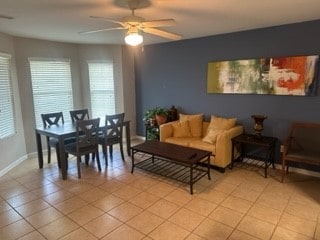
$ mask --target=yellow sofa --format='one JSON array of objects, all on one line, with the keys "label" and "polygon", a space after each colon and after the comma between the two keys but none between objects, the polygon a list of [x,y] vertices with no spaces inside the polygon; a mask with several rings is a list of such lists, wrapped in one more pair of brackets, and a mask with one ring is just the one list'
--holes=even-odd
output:
[{"label": "yellow sofa", "polygon": [[222,172],[231,162],[231,146],[232,148],[231,139],[234,137],[239,135],[243,133],[243,126],[236,125],[229,129],[224,131],[217,135],[215,143],[208,143],[203,140],[207,133],[208,125],[209,127],[210,122],[202,121],[202,132],[201,136],[197,137],[190,136],[186,137],[174,137],[174,125],[180,121],[174,121],[176,122],[171,122],[160,125],[160,141],[179,145],[191,147],[204,150],[211,151],[212,155],[210,160],[210,164],[218,167],[222,168]]}]

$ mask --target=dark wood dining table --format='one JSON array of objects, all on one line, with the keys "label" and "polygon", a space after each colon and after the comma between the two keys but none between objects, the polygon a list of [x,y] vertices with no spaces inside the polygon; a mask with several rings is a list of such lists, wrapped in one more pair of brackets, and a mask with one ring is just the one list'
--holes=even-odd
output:
[{"label": "dark wood dining table", "polygon": [[[64,144],[64,140],[68,138],[76,136],[76,126],[70,122],[59,125],[52,125],[48,127],[43,127],[35,128],[36,141],[38,158],[39,168],[43,168],[43,153],[42,148],[41,135],[51,137],[57,138],[59,142],[60,155],[61,163],[61,169],[62,179],[67,179],[67,160],[65,155]],[[127,149],[127,153],[130,157],[131,154],[131,150],[130,152],[131,147],[130,130],[130,121],[125,120],[123,124],[125,131]],[[104,126],[100,126],[101,130],[103,130],[106,128]]]}]

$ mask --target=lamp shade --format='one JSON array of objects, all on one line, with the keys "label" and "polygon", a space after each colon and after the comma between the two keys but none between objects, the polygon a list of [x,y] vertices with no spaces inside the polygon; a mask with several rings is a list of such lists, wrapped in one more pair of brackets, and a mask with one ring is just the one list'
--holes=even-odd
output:
[{"label": "lamp shade", "polygon": [[142,43],[143,41],[143,36],[141,35],[137,32],[130,32],[126,35],[125,40],[126,44],[133,46],[136,46]]}]

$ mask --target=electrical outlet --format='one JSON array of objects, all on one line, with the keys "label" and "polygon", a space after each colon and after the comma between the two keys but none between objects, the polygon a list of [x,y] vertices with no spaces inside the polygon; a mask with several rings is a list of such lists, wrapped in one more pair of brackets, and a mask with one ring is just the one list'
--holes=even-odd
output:
[{"label": "electrical outlet", "polygon": [[284,150],[284,145],[280,145],[280,152],[283,152]]}]

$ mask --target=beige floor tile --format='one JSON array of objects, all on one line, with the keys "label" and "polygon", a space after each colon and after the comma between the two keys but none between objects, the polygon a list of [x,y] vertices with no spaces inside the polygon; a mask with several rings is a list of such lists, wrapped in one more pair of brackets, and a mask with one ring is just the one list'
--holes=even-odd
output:
[{"label": "beige floor tile", "polygon": [[174,223],[179,226],[187,230],[188,231],[193,231],[205,218],[204,216],[194,212],[185,208],[182,208],[172,216],[169,219],[170,222]]},{"label": "beige floor tile", "polygon": [[79,197],[75,196],[70,198],[65,201],[62,202],[55,205],[53,206],[57,209],[64,214],[68,214],[82,207],[87,205],[88,203],[84,200]]},{"label": "beige floor tile", "polygon": [[118,227],[123,223],[106,213],[102,215],[83,226],[85,229],[96,237],[98,238],[102,238],[103,237]]},{"label": "beige floor tile", "polygon": [[186,239],[187,240],[203,240],[205,239],[195,234],[191,233]]},{"label": "beige floor tile", "polygon": [[21,240],[45,240],[47,239],[43,236],[37,231],[32,231],[34,232],[31,232],[27,234],[20,238],[18,239]]},{"label": "beige floor tile", "polygon": [[284,211],[289,214],[309,220],[313,221],[317,221],[319,214],[320,210],[316,208],[304,203],[301,203],[289,201],[288,205],[287,206]]},{"label": "beige floor tile", "polygon": [[79,182],[79,183],[71,185],[71,186],[67,188],[68,191],[72,193],[77,195],[90,190],[93,188],[93,185],[85,182]]},{"label": "beige floor tile", "polygon": [[258,204],[256,204],[249,210],[248,215],[273,224],[277,224],[279,222],[282,212],[278,210]]},{"label": "beige floor tile", "polygon": [[26,219],[33,227],[38,228],[43,226],[63,216],[63,214],[58,211],[54,208],[53,207],[49,207],[34,214],[26,218]]},{"label": "beige floor tile", "polygon": [[99,188],[96,187],[89,190],[90,191],[83,192],[77,195],[78,196],[82,199],[89,203],[96,201],[105,197],[110,194]]},{"label": "beige floor tile", "polygon": [[219,204],[227,198],[228,194],[209,188],[199,194],[198,197],[215,203],[218,204]]},{"label": "beige floor tile", "polygon": [[245,216],[237,227],[237,229],[243,232],[247,233],[252,236],[257,237],[261,239],[270,239],[271,236],[275,228],[275,225],[249,216]]},{"label": "beige floor tile", "polygon": [[153,194],[146,192],[142,192],[140,193],[128,201],[139,207],[145,209],[149,207],[160,199],[159,197]]},{"label": "beige floor tile", "polygon": [[42,227],[38,230],[45,238],[49,240],[54,239],[58,239],[80,227],[75,222],[71,220],[67,217],[62,217]]},{"label": "beige floor tile", "polygon": [[11,207],[6,201],[2,200],[1,202],[0,200],[0,214],[3,212],[7,211],[13,208],[11,208]]},{"label": "beige floor tile", "polygon": [[59,239],[64,240],[94,240],[99,239],[84,229],[83,228],[79,228],[74,231],[68,234],[61,238]]},{"label": "beige floor tile", "polygon": [[87,205],[67,215],[71,218],[71,219],[81,226],[100,216],[104,214],[104,212],[99,209],[95,207],[90,205]]},{"label": "beige floor tile", "polygon": [[184,207],[192,211],[204,216],[208,216],[217,206],[218,205],[214,203],[200,198],[198,197],[196,197],[187,204]]},{"label": "beige floor tile", "polygon": [[126,187],[123,187],[114,192],[113,191],[113,196],[114,195],[122,199],[127,200],[131,199],[137,195],[142,191],[135,188],[128,186],[124,186]]},{"label": "beige floor tile", "polygon": [[236,197],[237,197],[253,202],[255,202],[261,193],[261,192],[256,191],[241,185],[232,192],[232,195]]},{"label": "beige floor tile", "polygon": [[18,207],[24,204],[34,200],[38,198],[38,196],[37,196],[31,192],[26,192],[24,193],[23,193],[14,197],[7,199],[7,201],[13,208]]},{"label": "beige floor tile", "polygon": [[147,210],[165,219],[166,219],[173,215],[179,208],[179,206],[175,204],[164,199],[162,199],[158,201],[150,207]]},{"label": "beige floor tile", "polygon": [[170,193],[166,196],[163,198],[174,203],[180,206],[182,206],[186,204],[191,201],[194,197],[194,196],[190,194],[189,189],[186,191],[182,190],[179,188]]},{"label": "beige floor tile", "polygon": [[[102,239],[103,240],[119,240],[128,239],[130,238],[130,240],[139,240],[144,238],[146,236],[141,233],[127,225],[123,224],[123,225],[119,227],[115,230]],[[129,235],[130,237],[128,237]]]},{"label": "beige floor tile", "polygon": [[107,212],[123,203],[124,201],[124,200],[111,194],[103,198],[96,201],[92,203],[91,204],[96,207],[104,211],[105,212]]},{"label": "beige floor tile", "polygon": [[15,222],[0,229],[0,239],[10,240],[12,239],[16,239],[25,235],[33,231],[34,231],[34,229],[28,222],[23,219],[20,220]]},{"label": "beige floor tile", "polygon": [[296,216],[285,213],[284,213],[281,218],[279,222],[278,226],[300,233],[309,237],[313,237],[316,227],[316,223],[317,222],[308,220]]},{"label": "beige floor tile", "polygon": [[209,218],[234,228],[235,227],[238,225],[242,218],[243,218],[244,214],[234,211],[228,208],[226,208],[222,206],[218,206],[209,216]]},{"label": "beige floor tile", "polygon": [[130,184],[130,186],[134,186],[133,187],[138,189],[144,191],[148,189],[158,183],[158,181],[152,178],[148,177],[140,177],[140,178]]},{"label": "beige floor tile", "polygon": [[233,229],[233,228],[230,227],[226,225],[210,219],[205,219],[194,231],[194,233],[206,239],[220,239],[218,240],[228,239]]},{"label": "beige floor tile", "polygon": [[230,209],[237,211],[241,213],[247,213],[250,208],[252,207],[253,203],[253,202],[240,198],[232,196],[228,196],[221,204],[221,205]]},{"label": "beige floor tile", "polygon": [[62,191],[55,192],[51,194],[44,196],[43,199],[47,202],[51,204],[57,204],[66,200],[74,196],[75,195],[64,190],[60,190]]},{"label": "beige floor tile", "polygon": [[312,237],[308,237],[304,235],[298,233],[281,227],[277,227],[271,239],[272,240],[306,240],[310,240],[314,239]]},{"label": "beige floor tile", "polygon": [[23,217],[27,217],[32,215],[40,211],[50,207],[50,205],[46,202],[41,199],[37,199],[37,200],[32,201],[19,207],[15,208],[17,212],[23,216]]},{"label": "beige floor tile", "polygon": [[147,189],[147,192],[151,193],[160,197],[164,197],[175,190],[177,187],[171,185],[163,182],[160,182],[152,186],[152,188]]},{"label": "beige floor tile", "polygon": [[229,240],[258,240],[261,238],[257,238],[250,235],[246,233],[242,232],[238,230],[235,230],[228,239]]},{"label": "beige floor tile", "polygon": [[99,188],[100,188],[107,192],[111,193],[116,191],[121,188],[126,186],[126,184],[116,180],[112,179],[112,180],[107,181],[100,185],[99,184]]},{"label": "beige floor tile", "polygon": [[59,191],[63,189],[55,184],[51,183],[45,185],[44,185],[43,185],[36,189],[32,190],[32,194],[33,193],[40,197],[41,196],[45,196]]},{"label": "beige floor tile", "polygon": [[226,182],[218,181],[212,185],[211,188],[212,189],[217,190],[215,191],[220,191],[226,194],[229,194],[233,192],[237,187],[237,186]]},{"label": "beige floor tile", "polygon": [[4,199],[9,199],[11,198],[19,195],[29,191],[29,189],[28,189],[22,185],[20,184],[16,186],[15,186],[12,188],[7,188],[5,189],[0,191],[0,196]]},{"label": "beige floor tile", "polygon": [[155,240],[181,240],[186,238],[190,233],[190,232],[180,227],[175,224],[169,222],[165,222],[162,224],[149,234],[150,237]]},{"label": "beige floor tile", "polygon": [[144,211],[127,222],[127,224],[139,231],[145,234],[148,234],[161,224],[164,220],[158,216],[154,214],[147,211]]},{"label": "beige floor tile", "polygon": [[128,202],[126,202],[114,208],[107,213],[124,222],[125,222],[129,220],[143,211],[142,209]]},{"label": "beige floor tile", "polygon": [[8,225],[21,219],[23,218],[14,210],[12,209],[9,210],[4,212],[3,211],[0,215],[0,228]]}]

